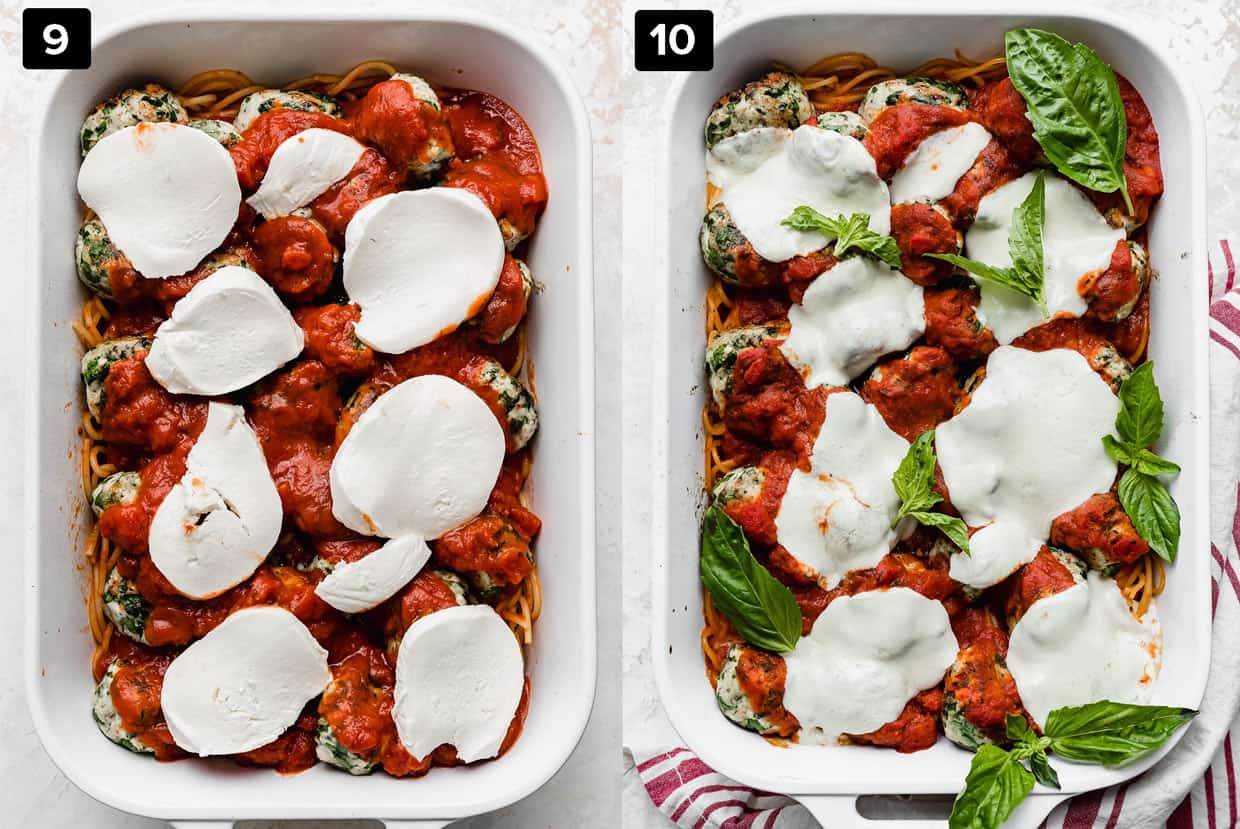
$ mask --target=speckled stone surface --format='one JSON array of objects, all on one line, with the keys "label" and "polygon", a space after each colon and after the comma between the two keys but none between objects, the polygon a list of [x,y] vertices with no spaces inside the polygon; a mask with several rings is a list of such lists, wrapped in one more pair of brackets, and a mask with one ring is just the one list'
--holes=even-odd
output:
[{"label": "speckled stone surface", "polygon": [[[1212,237],[1240,232],[1240,2],[1234,0],[1096,0],[1088,5],[1111,9],[1145,30],[1147,37],[1174,55],[1197,90],[1205,115],[1208,135],[1209,228]],[[676,745],[676,738],[661,709],[651,670],[649,642],[651,619],[648,503],[632,496],[624,501],[623,542],[624,550],[623,724],[625,746]],[[651,247],[657,182],[647,175],[626,175],[623,180],[624,228],[624,331],[646,331],[651,325],[649,292],[641,277],[653,266]],[[648,169],[659,156],[663,129],[658,117],[671,76],[663,73],[638,73],[632,70],[632,12],[656,4],[626,0],[623,19],[630,31],[625,40],[624,86],[626,113],[623,141],[624,171]],[[627,493],[640,492],[649,478],[649,380],[645,367],[654,359],[639,336],[625,341],[622,488]],[[669,822],[653,808],[639,786],[631,785],[631,756],[626,750],[625,827],[667,827]],[[805,8],[807,4],[749,1],[710,2],[677,0],[662,7],[713,8],[717,25],[747,13],[788,5]],[[990,0],[987,10],[1039,8],[1039,4]]]},{"label": "speckled stone surface", "polygon": [[[553,0],[536,4],[507,0],[444,0],[443,6],[492,13],[544,38],[550,50],[569,66],[589,109],[594,142],[596,256],[595,267],[598,396],[597,473],[600,680],[592,719],[582,741],[564,769],[539,791],[517,804],[490,815],[456,822],[454,827],[531,829],[600,825],[599,816],[619,813],[619,688],[614,676],[619,657],[619,418],[620,387],[605,379],[618,377],[620,364],[619,153],[622,98],[619,1]],[[32,729],[23,696],[21,564],[24,408],[24,365],[20,350],[26,340],[22,281],[27,278],[25,241],[29,146],[33,122],[52,74],[21,69],[20,1],[0,0],[0,182],[0,247],[6,254],[2,277],[12,300],[0,303],[0,325],[16,352],[0,364],[0,412],[7,438],[0,442],[0,463],[10,473],[0,478],[0,546],[8,563],[8,577],[0,581],[0,659],[0,720],[6,731],[0,747],[0,826],[39,829],[155,829],[167,823],[128,816],[97,803],[68,783],[44,753]],[[315,8],[383,10],[410,6],[398,0],[268,0],[263,7],[293,9],[312,15]],[[30,5],[92,5],[96,30],[157,5],[143,0],[64,1]],[[353,829],[379,826],[378,822],[258,822],[239,824],[247,829],[274,827]],[[253,8],[253,3],[223,0],[202,5],[219,14],[231,5]],[[183,5],[165,0],[167,7]]]}]

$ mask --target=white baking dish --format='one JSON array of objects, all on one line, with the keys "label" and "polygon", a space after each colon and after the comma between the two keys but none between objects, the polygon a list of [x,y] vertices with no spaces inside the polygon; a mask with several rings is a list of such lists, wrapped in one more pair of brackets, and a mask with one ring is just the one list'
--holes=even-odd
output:
[{"label": "white baking dish", "polygon": [[[972,755],[941,739],[933,749],[910,755],[869,747],[773,746],[726,721],[717,710],[700,656],[701,594],[697,564],[699,522],[703,502],[701,409],[707,397],[703,374],[703,294],[711,279],[698,248],[698,228],[703,212],[703,122],[716,98],[765,72],[773,59],[797,67],[836,51],[865,51],[893,67],[910,67],[957,49],[977,58],[1000,51],[1005,30],[1031,24],[1086,43],[1131,80],[1147,101],[1160,133],[1166,188],[1149,225],[1152,262],[1162,275],[1154,282],[1151,350],[1169,416],[1165,452],[1185,467],[1171,489],[1184,514],[1180,553],[1158,607],[1165,627],[1165,658],[1154,702],[1195,707],[1201,700],[1209,665],[1210,599],[1208,515],[1208,391],[1204,135],[1198,103],[1176,67],[1140,35],[1116,19],[1091,12],[985,14],[967,10],[932,11],[923,5],[879,12],[772,11],[727,27],[716,38],[714,71],[682,75],[672,86],[665,110],[668,125],[661,168],[665,190],[656,249],[662,261],[653,274],[656,320],[653,332],[654,502],[654,666],[662,701],[673,724],[689,747],[720,772],[755,787],[794,794],[832,828],[860,820],[851,797],[862,794],[952,794],[961,788]],[[1158,755],[1121,771],[1058,762],[1064,793],[1080,792],[1126,780],[1157,761]],[[1034,825],[1057,799],[1041,787],[1022,814]]]},{"label": "white baking dish", "polygon": [[[125,811],[177,820],[359,817],[436,821],[485,812],[514,802],[538,788],[564,763],[584,729],[593,700],[596,672],[593,397],[593,321],[590,138],[585,110],[569,77],[544,46],[499,21],[467,13],[315,14],[312,19],[276,14],[195,14],[149,17],[102,34],[95,43],[91,70],[67,73],[55,85],[33,149],[34,195],[29,232],[35,249],[29,311],[35,323],[29,380],[26,684],[33,721],[47,751],[69,779],[94,798]],[[75,276],[72,247],[82,214],[74,186],[80,161],[76,133],[91,106],[128,84],[155,79],[175,87],[193,73],[218,66],[238,68],[257,79],[278,83],[317,71],[342,71],[368,58],[381,58],[452,85],[489,91],[508,101],[524,116],[539,141],[551,198],[530,247],[528,262],[545,289],[534,299],[529,329],[530,356],[537,368],[541,426],[531,484],[534,507],[546,521],[538,545],[545,602],[528,664],[533,694],[523,736],[503,759],[475,766],[436,770],[421,779],[401,780],[381,774],[355,779],[323,765],[291,778],[218,760],[159,764],[119,749],[98,735],[90,714],[90,635],[86,628],[80,552],[86,523],[75,438],[81,407],[77,344],[70,324],[86,294]]]}]

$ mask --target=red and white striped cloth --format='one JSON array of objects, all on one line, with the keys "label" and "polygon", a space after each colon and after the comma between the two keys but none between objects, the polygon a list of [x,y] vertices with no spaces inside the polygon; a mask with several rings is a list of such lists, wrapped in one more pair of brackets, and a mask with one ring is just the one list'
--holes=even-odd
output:
[{"label": "red and white striped cloth", "polygon": [[[1232,829],[1240,826],[1235,753],[1240,753],[1240,724],[1235,721],[1240,700],[1240,649],[1236,645],[1240,628],[1240,345],[1240,278],[1229,241],[1223,238],[1209,249],[1209,275],[1211,303],[1211,539],[1214,627],[1211,672],[1200,714],[1176,748],[1158,765],[1130,783],[1079,796],[1058,806],[1043,825],[1049,829],[1147,829],[1165,824],[1171,829]],[[686,748],[678,747],[634,757],[638,777],[654,805],[676,825],[688,829],[814,829],[818,824],[805,808],[788,797],[745,787],[713,771]]]}]

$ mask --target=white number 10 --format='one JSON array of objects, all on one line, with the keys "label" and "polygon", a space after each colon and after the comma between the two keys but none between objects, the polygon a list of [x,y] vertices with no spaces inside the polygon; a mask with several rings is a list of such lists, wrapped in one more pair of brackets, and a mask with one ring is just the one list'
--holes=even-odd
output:
[{"label": "white number 10", "polygon": [[650,31],[650,35],[656,40],[658,54],[662,56],[666,55],[669,45],[673,53],[677,55],[686,55],[693,50],[695,43],[695,35],[693,29],[686,24],[677,24],[671,28],[669,34],[665,23],[659,23]]},{"label": "white number 10", "polygon": [[47,55],[54,56],[64,53],[68,47],[69,39],[67,30],[64,25],[57,23],[46,25],[43,31],[43,39],[46,46],[45,51]]}]

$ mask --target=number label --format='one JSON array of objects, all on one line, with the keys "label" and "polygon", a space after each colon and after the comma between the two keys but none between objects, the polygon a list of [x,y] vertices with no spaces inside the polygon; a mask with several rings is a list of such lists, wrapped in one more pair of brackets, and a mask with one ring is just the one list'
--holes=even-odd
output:
[{"label": "number label", "polygon": [[84,8],[28,8],[23,10],[22,21],[22,65],[28,69],[88,69],[91,61],[91,11]]},{"label": "number label", "polygon": [[635,17],[635,68],[639,71],[705,71],[713,68],[713,12],[701,10],[685,11],[637,11]]}]

